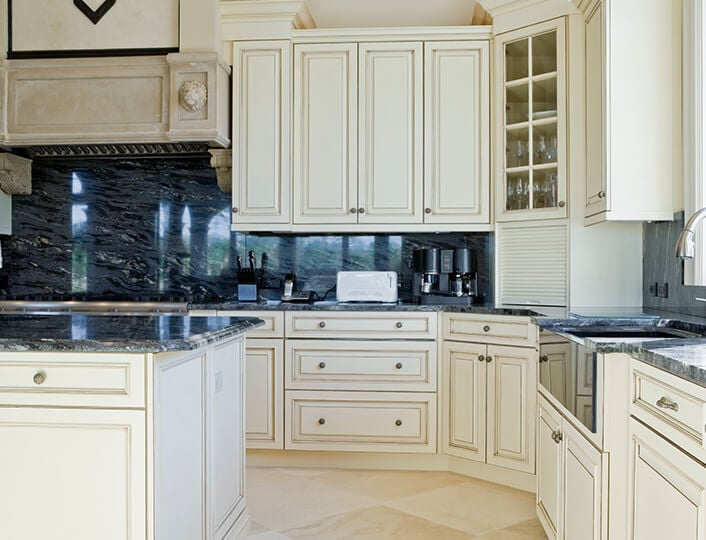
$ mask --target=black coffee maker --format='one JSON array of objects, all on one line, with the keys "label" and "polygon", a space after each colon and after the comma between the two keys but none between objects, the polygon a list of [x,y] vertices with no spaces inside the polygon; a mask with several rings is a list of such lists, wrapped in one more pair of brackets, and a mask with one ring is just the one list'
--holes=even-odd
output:
[{"label": "black coffee maker", "polygon": [[413,293],[417,304],[438,304],[471,305],[478,298],[477,281],[477,257],[475,252],[466,248],[449,249],[429,248],[421,248],[413,251],[413,267],[414,271],[413,286]]}]

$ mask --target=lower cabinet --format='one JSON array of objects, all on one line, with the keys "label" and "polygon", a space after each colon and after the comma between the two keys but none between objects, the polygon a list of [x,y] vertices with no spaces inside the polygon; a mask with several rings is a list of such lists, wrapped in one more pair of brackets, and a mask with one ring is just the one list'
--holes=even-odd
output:
[{"label": "lower cabinet", "polygon": [[631,516],[630,531],[630,539],[639,540],[660,540],[668,538],[683,540],[694,540],[706,538],[706,469],[704,465],[635,420],[631,418],[630,425],[631,444],[630,469]]},{"label": "lower cabinet", "polygon": [[549,539],[584,540],[599,540],[607,537],[607,476],[608,454],[597,449],[587,440],[547,401],[540,394],[537,409],[537,515]]},{"label": "lower cabinet", "polygon": [[283,369],[283,339],[248,339],[246,353],[246,378],[247,382],[246,405],[246,440],[248,448],[283,449]]},{"label": "lower cabinet", "polygon": [[444,367],[444,415],[445,423],[444,452],[452,455],[529,473],[535,473],[535,439],[534,416],[537,382],[537,349],[445,341],[443,349]]}]

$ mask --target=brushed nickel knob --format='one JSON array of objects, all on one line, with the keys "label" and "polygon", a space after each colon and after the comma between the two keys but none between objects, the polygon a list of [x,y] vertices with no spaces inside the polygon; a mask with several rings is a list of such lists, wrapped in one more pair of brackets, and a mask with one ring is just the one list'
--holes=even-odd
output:
[{"label": "brushed nickel knob", "polygon": [[350,212],[351,214],[355,214],[357,211],[357,209],[355,208],[350,208]]},{"label": "brushed nickel knob", "polygon": [[33,382],[38,385],[40,385],[44,383],[46,379],[46,374],[43,372],[37,372],[33,377]]},{"label": "brushed nickel knob", "polygon": [[427,214],[431,214],[432,212],[431,208],[425,208],[425,213]]},{"label": "brushed nickel knob", "polygon": [[400,369],[402,369],[403,365],[401,362],[399,362],[395,364],[395,368],[399,370]]},{"label": "brushed nickel knob", "polygon": [[402,329],[403,323],[401,322],[397,322],[396,324],[396,328],[400,329],[401,327]]},{"label": "brushed nickel knob", "polygon": [[233,207],[232,210],[233,213],[238,213],[239,211],[240,210],[236,207]]},{"label": "brushed nickel knob", "polygon": [[365,213],[365,209],[361,207],[361,208],[358,209],[358,211],[360,214],[364,214]]},{"label": "brushed nickel knob", "polygon": [[479,362],[484,362],[485,360],[485,356],[483,355],[479,355],[478,358]]},{"label": "brushed nickel knob", "polygon": [[326,424],[324,423],[326,422],[324,418],[320,418],[318,421],[318,424],[322,425]]},{"label": "brushed nickel knob", "polygon": [[326,367],[326,363],[322,361],[318,365],[319,368],[324,369]]},{"label": "brushed nickel knob", "polygon": [[319,324],[320,329],[321,328],[325,328],[326,324],[326,322],[325,321],[321,321]]},{"label": "brushed nickel knob", "polygon": [[402,424],[402,420],[398,419],[395,421],[395,425],[397,426],[401,426]]},{"label": "brushed nickel knob", "polygon": [[488,363],[492,362],[493,359],[492,356],[487,356],[486,358],[486,362]]},{"label": "brushed nickel knob", "polygon": [[486,333],[490,331],[490,326],[486,325],[483,327],[483,331],[486,332]]},{"label": "brushed nickel knob", "polygon": [[565,206],[565,202],[563,201],[559,201],[558,204],[559,207],[562,208]]}]

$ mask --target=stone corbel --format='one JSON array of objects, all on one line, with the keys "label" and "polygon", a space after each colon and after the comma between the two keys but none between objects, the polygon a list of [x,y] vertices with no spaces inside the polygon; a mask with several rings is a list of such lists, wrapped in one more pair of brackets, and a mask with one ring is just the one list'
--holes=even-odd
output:
[{"label": "stone corbel", "polygon": [[210,164],[216,171],[218,187],[225,193],[232,193],[232,148],[227,149],[208,149],[211,156]]},{"label": "stone corbel", "polygon": [[32,160],[24,158],[8,153],[0,153],[0,190],[8,195],[27,194],[31,194],[31,168]]}]

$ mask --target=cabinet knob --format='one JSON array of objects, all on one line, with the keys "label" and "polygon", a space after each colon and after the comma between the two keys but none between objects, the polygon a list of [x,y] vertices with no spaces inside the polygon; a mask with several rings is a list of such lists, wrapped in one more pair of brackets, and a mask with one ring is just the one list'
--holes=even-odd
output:
[{"label": "cabinet knob", "polygon": [[324,328],[326,327],[326,323],[325,321],[321,321],[320,323],[319,321],[319,326],[320,328]]},{"label": "cabinet knob", "polygon": [[487,356],[486,358],[486,362],[488,363],[492,362],[493,359],[492,356]]},{"label": "cabinet knob", "polygon": [[557,430],[557,431],[552,432],[552,434],[551,436],[555,443],[559,444],[563,439],[563,436],[561,432]]},{"label": "cabinet knob", "polygon": [[233,213],[238,213],[239,211],[240,210],[236,207],[233,207],[232,210]]},{"label": "cabinet knob", "polygon": [[355,214],[357,211],[357,209],[355,208],[350,208],[350,212],[351,214]]},{"label": "cabinet knob", "polygon": [[323,425],[324,425],[326,421],[325,420],[324,418],[319,418],[318,423],[318,424]]},{"label": "cabinet knob", "polygon": [[490,332],[490,327],[489,325],[485,325],[483,328],[483,331],[487,333],[488,332]]},{"label": "cabinet knob", "polygon": [[322,362],[319,363],[318,366],[320,369],[324,369],[326,367],[326,363],[322,361]]},{"label": "cabinet knob", "polygon": [[44,383],[46,379],[46,374],[43,372],[37,372],[33,377],[33,382],[38,385],[40,385]]},{"label": "cabinet knob", "polygon": [[401,362],[399,362],[395,364],[395,368],[399,370],[400,369],[402,369],[403,365]]},{"label": "cabinet knob", "polygon": [[395,421],[395,425],[397,426],[401,426],[402,424],[402,420],[398,419]]},{"label": "cabinet knob", "polygon": [[605,194],[606,195],[604,191],[599,191],[598,194],[598,198],[602,199],[605,198]]},{"label": "cabinet knob", "polygon": [[658,407],[671,410],[677,412],[679,409],[679,405],[665,396],[663,396],[655,403]]},{"label": "cabinet knob", "polygon": [[432,212],[431,208],[425,208],[425,213],[427,214],[431,214]]},{"label": "cabinet knob", "polygon": [[545,355],[541,356],[539,360],[541,364],[543,362],[548,362],[548,356]]},{"label": "cabinet knob", "polygon": [[358,209],[358,211],[360,214],[364,214],[365,213],[365,209],[361,207],[361,208]]},{"label": "cabinet knob", "polygon": [[565,207],[565,201],[559,201],[558,204],[559,207],[561,208]]},{"label": "cabinet knob", "polygon": [[479,355],[478,357],[478,361],[480,362],[484,362],[485,360],[485,356],[483,355]]},{"label": "cabinet knob", "polygon": [[399,329],[402,328],[403,324],[403,323],[398,321],[395,326]]}]

